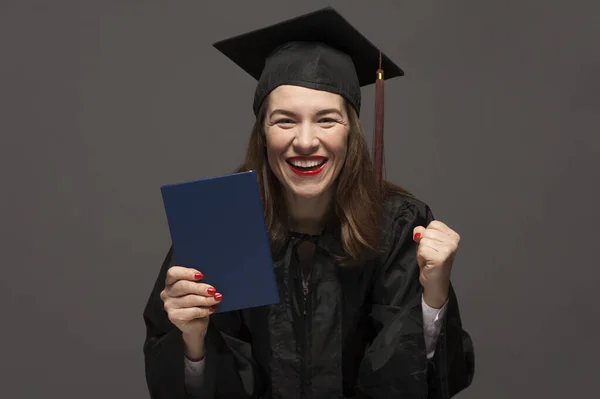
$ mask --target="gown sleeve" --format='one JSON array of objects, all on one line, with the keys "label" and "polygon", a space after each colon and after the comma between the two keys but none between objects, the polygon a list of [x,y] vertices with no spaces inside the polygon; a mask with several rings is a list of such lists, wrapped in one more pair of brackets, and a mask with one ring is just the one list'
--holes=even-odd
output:
[{"label": "gown sleeve", "polygon": [[386,250],[378,263],[373,275],[370,318],[374,332],[374,337],[367,349],[359,370],[357,389],[363,397],[375,399],[388,397],[446,399],[471,385],[474,371],[473,345],[467,332],[463,330],[456,296],[452,286],[433,357],[428,359],[424,333],[422,299],[423,290],[419,280],[419,269],[416,257],[417,246],[411,235],[416,226],[427,226],[433,219],[433,214],[427,205],[420,203],[409,203],[398,207],[387,220],[386,237]]},{"label": "gown sleeve", "polygon": [[235,399],[259,398],[265,387],[257,365],[253,358],[250,344],[242,313],[235,311],[211,315],[206,338],[206,354],[204,360],[204,369],[201,376],[202,381],[195,393],[186,390],[184,345],[180,330],[169,320],[159,293],[164,289],[166,274],[170,266],[174,264],[173,248],[171,247],[165,259],[144,310],[143,316],[146,328],[146,336],[143,347],[146,383],[152,399],[194,399],[224,397]]}]

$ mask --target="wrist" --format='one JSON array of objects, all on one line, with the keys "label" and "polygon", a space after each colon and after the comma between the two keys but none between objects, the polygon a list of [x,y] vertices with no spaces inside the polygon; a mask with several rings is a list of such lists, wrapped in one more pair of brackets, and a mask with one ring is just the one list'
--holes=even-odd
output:
[{"label": "wrist", "polygon": [[445,305],[448,300],[449,292],[448,288],[425,289],[423,295],[423,299],[426,304],[430,307],[436,309],[441,309]]},{"label": "wrist", "polygon": [[182,336],[184,344],[184,354],[186,358],[192,361],[199,361],[204,359],[205,355],[205,344],[204,335],[194,334],[193,335],[184,333]]}]

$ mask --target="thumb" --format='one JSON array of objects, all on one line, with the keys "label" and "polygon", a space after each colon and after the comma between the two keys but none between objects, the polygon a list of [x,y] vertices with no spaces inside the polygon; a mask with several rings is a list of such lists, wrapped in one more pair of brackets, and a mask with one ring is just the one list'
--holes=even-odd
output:
[{"label": "thumb", "polygon": [[425,261],[419,249],[419,244],[424,235],[426,228],[422,226],[418,226],[413,229],[413,239],[417,244],[417,262],[421,270],[424,267]]},{"label": "thumb", "polygon": [[426,228],[422,226],[418,226],[413,229],[413,240],[418,243],[419,243],[423,236],[426,229]]}]

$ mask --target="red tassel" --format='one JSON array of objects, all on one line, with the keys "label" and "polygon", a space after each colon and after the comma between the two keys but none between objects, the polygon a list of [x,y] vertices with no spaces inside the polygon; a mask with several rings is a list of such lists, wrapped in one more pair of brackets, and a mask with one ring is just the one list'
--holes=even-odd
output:
[{"label": "red tassel", "polygon": [[382,188],[384,178],[383,174],[384,154],[384,83],[384,73],[381,64],[381,51],[379,54],[379,68],[377,72],[375,92],[375,105],[374,122],[373,145],[373,162],[375,178],[378,185]]}]

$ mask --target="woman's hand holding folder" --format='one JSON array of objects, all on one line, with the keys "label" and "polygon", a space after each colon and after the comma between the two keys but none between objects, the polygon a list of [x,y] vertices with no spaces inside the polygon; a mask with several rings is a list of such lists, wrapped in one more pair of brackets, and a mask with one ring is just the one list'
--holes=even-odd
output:
[{"label": "woman's hand holding folder", "polygon": [[191,360],[201,360],[204,356],[204,339],[207,329],[210,315],[216,310],[216,306],[222,299],[222,295],[218,293],[215,288],[210,285],[199,282],[203,278],[203,274],[197,270],[174,265],[167,272],[165,287],[160,296],[170,321],[182,332],[186,348],[186,356]]}]

